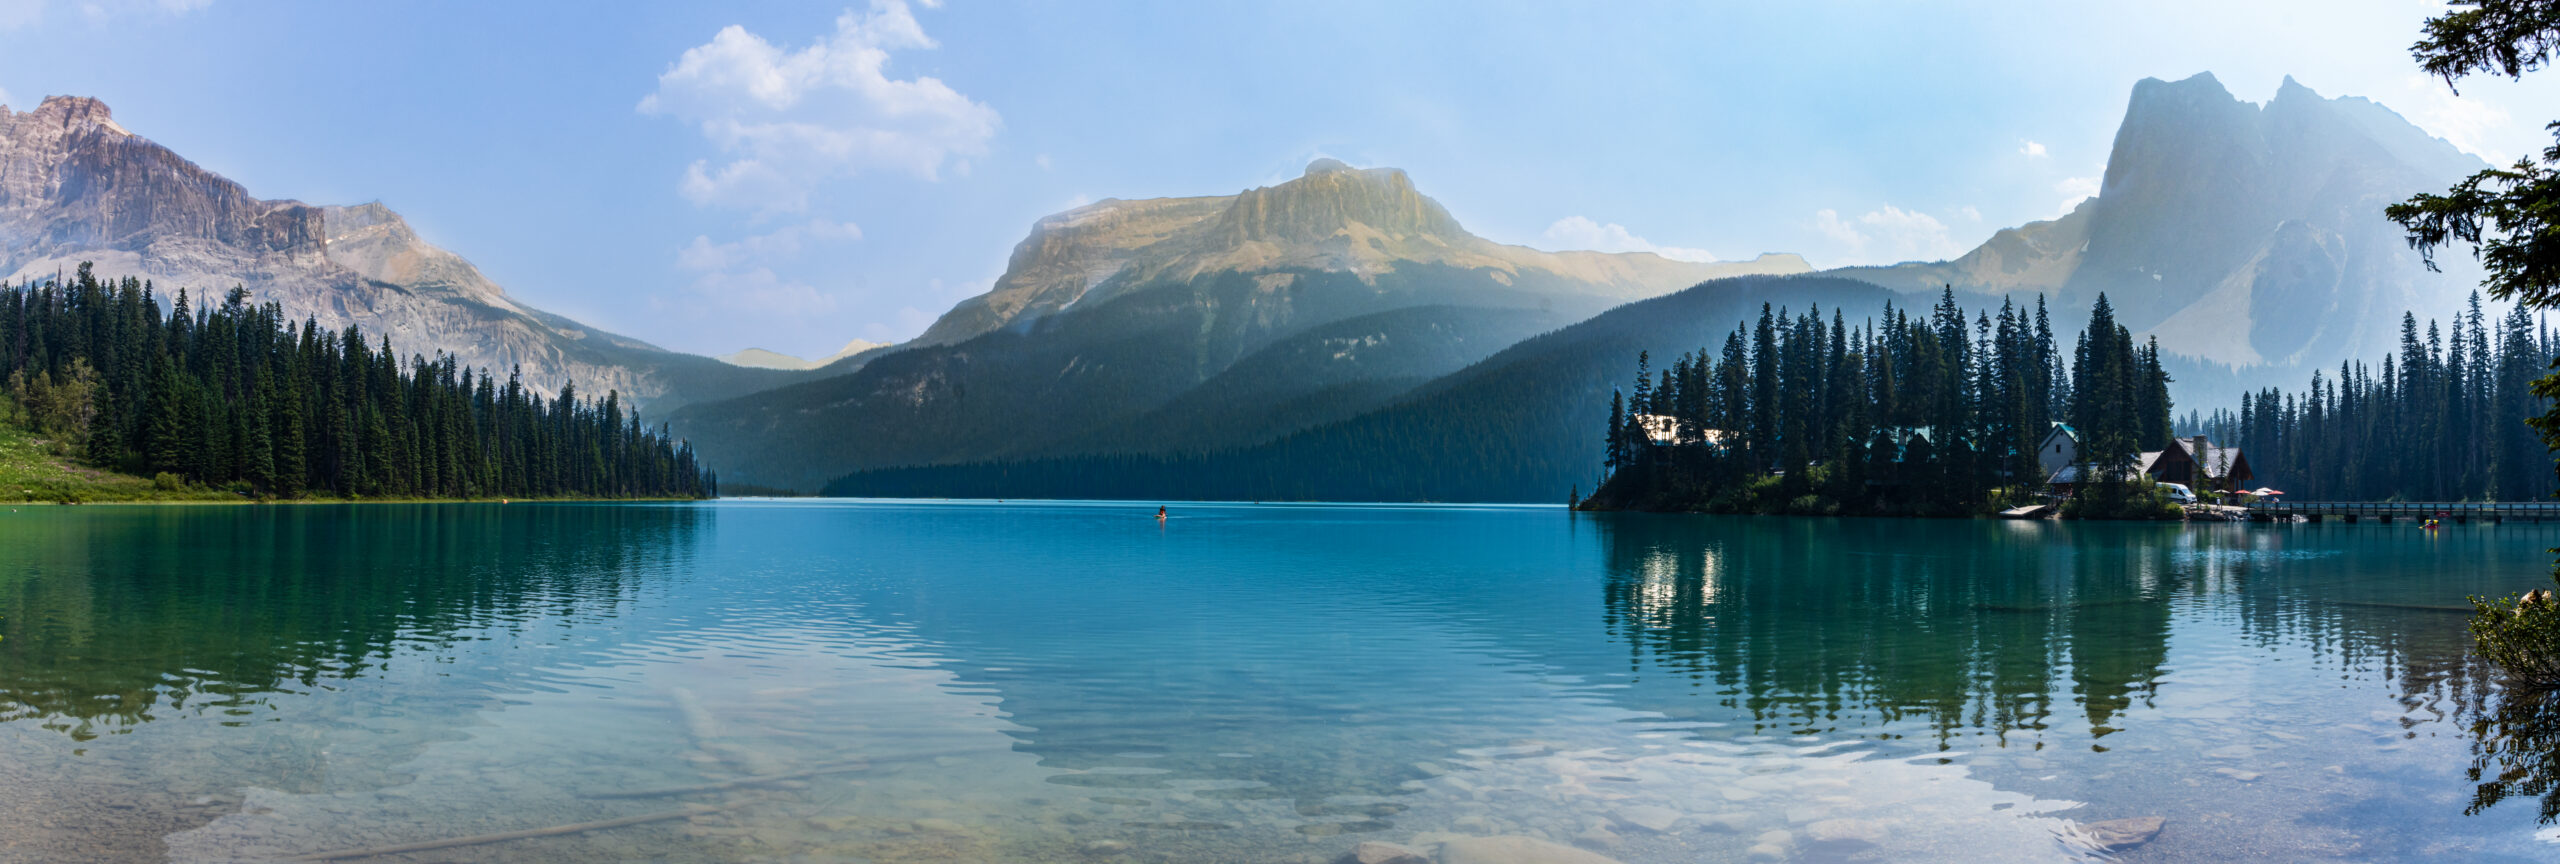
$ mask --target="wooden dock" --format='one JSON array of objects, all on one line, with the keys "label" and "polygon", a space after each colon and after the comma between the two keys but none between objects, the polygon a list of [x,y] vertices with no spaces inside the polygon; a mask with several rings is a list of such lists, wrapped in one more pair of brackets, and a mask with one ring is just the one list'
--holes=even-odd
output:
[{"label": "wooden dock", "polygon": [[2253,521],[2289,521],[2290,517],[2299,516],[2315,521],[2323,519],[2342,519],[2348,523],[2372,518],[2384,522],[2399,520],[2417,521],[2432,518],[2451,523],[2560,520],[2560,501],[2500,502],[2388,502],[2280,501],[2247,504],[2248,518]]}]

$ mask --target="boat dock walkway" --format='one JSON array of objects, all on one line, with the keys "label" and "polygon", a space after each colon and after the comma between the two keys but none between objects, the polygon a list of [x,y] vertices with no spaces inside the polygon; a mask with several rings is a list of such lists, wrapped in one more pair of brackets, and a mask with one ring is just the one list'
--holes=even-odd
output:
[{"label": "boat dock walkway", "polygon": [[2399,519],[2418,520],[2433,518],[2452,523],[2560,520],[2560,501],[2506,502],[2356,502],[2334,501],[2269,501],[2247,505],[2248,518],[2253,521],[2276,521],[2299,515],[2315,521],[2325,518],[2338,518],[2350,523],[2369,518],[2387,522]]}]

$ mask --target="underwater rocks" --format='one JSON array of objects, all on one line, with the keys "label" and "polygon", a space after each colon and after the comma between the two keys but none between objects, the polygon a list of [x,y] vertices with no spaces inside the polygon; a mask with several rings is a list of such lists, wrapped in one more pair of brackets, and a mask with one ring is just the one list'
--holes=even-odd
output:
[{"label": "underwater rocks", "polygon": [[1429,857],[1411,848],[1391,843],[1369,841],[1361,843],[1337,860],[1337,864],[1431,864]]},{"label": "underwater rocks", "polygon": [[2127,850],[2144,844],[2155,838],[2165,825],[2165,818],[2153,816],[2109,820],[2079,824],[2079,830],[2102,851],[2114,852]]},{"label": "underwater rocks", "polygon": [[1518,836],[1459,838],[1443,842],[1440,851],[1440,864],[1620,864],[1616,859],[1534,838]]}]

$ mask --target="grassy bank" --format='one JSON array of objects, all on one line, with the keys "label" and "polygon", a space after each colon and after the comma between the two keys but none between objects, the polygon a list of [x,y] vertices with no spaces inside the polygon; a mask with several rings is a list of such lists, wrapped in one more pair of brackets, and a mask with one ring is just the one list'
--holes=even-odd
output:
[{"label": "grassy bank", "polygon": [[[22,428],[0,422],[0,502],[83,504],[96,503],[259,503],[263,500],[236,490],[187,485],[114,472],[83,464],[52,440]],[[266,503],[436,503],[460,501],[565,501],[698,500],[689,498],[611,498],[577,497],[538,499],[469,499],[394,497],[349,499],[332,496],[313,496],[283,501],[264,499]]]},{"label": "grassy bank", "polygon": [[75,503],[118,501],[200,501],[241,500],[239,496],[225,491],[183,487],[163,488],[150,479],[108,471],[81,464],[54,441],[17,427],[0,423],[0,501]]}]

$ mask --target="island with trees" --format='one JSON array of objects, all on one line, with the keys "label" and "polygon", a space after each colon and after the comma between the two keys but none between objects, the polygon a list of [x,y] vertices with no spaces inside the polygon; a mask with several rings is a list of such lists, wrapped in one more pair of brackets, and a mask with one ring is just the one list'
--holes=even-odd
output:
[{"label": "island with trees", "polygon": [[2041,294],[2031,308],[2006,299],[1995,313],[1962,309],[1950,288],[1921,316],[1888,305],[1879,319],[1850,326],[1838,310],[1795,313],[1764,307],[1756,325],[1735,328],[1720,348],[1685,353],[1657,373],[1642,354],[1633,384],[1613,397],[1602,482],[1580,509],[1848,515],[1967,516],[2036,500],[2047,478],[2036,448],[2061,423],[2076,431],[2079,461],[2119,469],[2094,471],[2071,509],[2077,516],[2159,517],[2177,513],[2132,466],[2140,452],[2171,447],[2169,383],[2156,342],[2137,343],[2101,294],[2076,345],[2061,347]]}]

